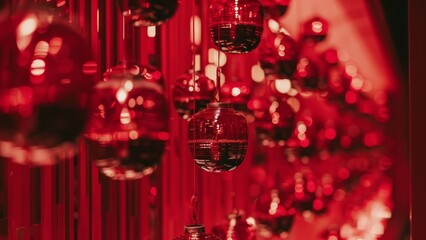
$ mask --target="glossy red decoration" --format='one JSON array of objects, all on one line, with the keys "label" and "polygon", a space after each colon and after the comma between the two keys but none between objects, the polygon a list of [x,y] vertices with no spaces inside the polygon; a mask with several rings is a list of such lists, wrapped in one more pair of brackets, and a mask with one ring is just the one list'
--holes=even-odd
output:
[{"label": "glossy red decoration", "polygon": [[309,171],[305,172],[297,172],[295,175],[295,183],[294,187],[295,205],[296,209],[302,213],[307,212],[307,211],[317,215],[323,214],[327,212],[329,203],[331,202],[334,191],[333,179],[332,179],[331,175],[324,175],[320,178]]},{"label": "glossy red decoration", "polygon": [[164,148],[164,143],[169,138],[168,127],[168,117],[167,106],[162,86],[157,82],[161,80],[161,73],[156,68],[127,64],[122,64],[107,70],[104,74],[104,80],[95,86],[94,99],[92,106],[92,113],[88,128],[85,134],[91,158],[104,174],[113,179],[121,180],[138,179],[152,173],[160,161]]},{"label": "glossy red decoration", "polygon": [[215,96],[216,91],[216,87],[214,81],[208,78],[203,74],[199,72],[195,72],[195,82],[193,81],[194,77],[192,70],[187,73],[181,76],[177,79],[172,91],[173,102],[176,112],[184,119],[188,120],[193,114],[198,112],[203,109],[206,108],[207,104],[213,101]]},{"label": "glossy red decoration", "polygon": [[296,66],[298,61],[299,47],[295,40],[289,35],[282,31],[278,32],[273,32],[268,28],[266,28],[264,36],[260,45],[258,49],[258,53],[259,61],[261,67],[264,71],[266,75],[276,74],[279,77],[291,77],[296,70]]},{"label": "glossy red decoration", "polygon": [[235,111],[229,103],[216,102],[208,104],[207,108],[194,115],[190,120],[188,126],[188,140],[190,152],[197,165],[206,171],[211,172],[216,172],[231,171],[241,164],[244,159],[248,143],[248,127],[246,119],[241,113]]},{"label": "glossy red decoration", "polygon": [[249,101],[251,94],[251,87],[248,82],[238,81],[226,81],[221,88],[221,95],[222,99],[220,99],[224,102],[232,103],[233,108],[238,111],[243,113],[247,116],[251,116],[252,112],[247,108],[247,102]]},{"label": "glossy red decoration", "polygon": [[287,158],[302,160],[305,159],[309,160],[316,152],[316,136],[317,132],[316,125],[311,115],[307,115],[305,116],[297,116],[298,118],[295,125],[293,132],[291,136],[287,142],[287,147],[286,151],[288,154]]},{"label": "glossy red decoration", "polygon": [[337,66],[332,66],[328,68],[326,73],[328,94],[327,98],[331,100],[343,100],[344,98],[345,93],[350,89],[350,86],[351,78],[345,75],[344,72],[344,68],[340,65],[335,65]]},{"label": "glossy red decoration", "polygon": [[18,13],[1,23],[0,45],[0,155],[23,164],[41,165],[52,164],[56,162],[61,151],[66,152],[67,144],[72,142],[80,135],[86,124],[88,116],[88,102],[94,81],[93,75],[97,70],[96,63],[91,60],[91,51],[85,40],[66,23],[58,22],[50,23],[47,11],[36,8],[27,11]]},{"label": "glossy red decoration", "polygon": [[290,4],[291,0],[260,0],[261,4],[263,5],[264,13],[264,18],[267,19],[274,19],[278,20],[280,17],[284,16],[287,11]]},{"label": "glossy red decoration", "polygon": [[303,89],[301,90],[310,90],[308,91],[316,90],[320,87],[321,77],[320,70],[318,65],[313,59],[303,56],[299,59],[299,60],[297,64],[297,70],[294,76],[297,85]]},{"label": "glossy red decoration", "polygon": [[205,228],[204,225],[198,224],[196,225],[186,225],[184,230],[184,234],[173,239],[176,240],[222,240],[222,239],[212,234],[208,233],[205,232]]},{"label": "glossy red decoration", "polygon": [[69,1],[65,0],[36,0],[37,7],[43,8],[43,10],[47,11],[47,13],[51,16],[53,21],[61,20],[66,20],[69,16]]},{"label": "glossy red decoration", "polygon": [[128,17],[133,22],[134,26],[156,26],[162,24],[171,18],[175,14],[178,9],[180,2],[177,0],[117,0],[119,6],[124,16]]},{"label": "glossy red decoration", "polygon": [[220,239],[233,240],[254,240],[256,236],[256,229],[254,224],[254,220],[251,224],[241,214],[237,213],[233,213],[228,215],[226,221],[222,224],[216,226],[212,228],[212,233],[219,237]]},{"label": "glossy red decoration", "polygon": [[323,41],[326,37],[328,33],[328,27],[329,29],[328,23],[326,20],[320,17],[315,17],[305,22],[303,26],[303,30],[302,37],[305,42],[312,43],[317,43]]},{"label": "glossy red decoration", "polygon": [[258,98],[252,98],[248,104],[249,109],[252,109],[255,117],[255,125],[257,136],[260,140],[267,140],[277,142],[289,139],[292,134],[293,130],[295,126],[295,113],[291,106],[285,101],[280,101],[272,99]]},{"label": "glossy red decoration", "polygon": [[296,211],[293,205],[293,197],[281,190],[273,189],[273,190],[261,196],[258,201],[256,205],[256,210],[255,217],[257,225],[259,229],[259,234],[267,239],[273,236],[281,236],[285,235],[290,231],[293,224]]},{"label": "glossy red decoration", "polygon": [[217,0],[212,2],[209,8],[210,13],[209,20],[209,27],[212,39],[215,45],[223,52],[240,54],[249,52],[255,49],[259,44],[263,30],[263,9],[261,3],[256,0]]}]

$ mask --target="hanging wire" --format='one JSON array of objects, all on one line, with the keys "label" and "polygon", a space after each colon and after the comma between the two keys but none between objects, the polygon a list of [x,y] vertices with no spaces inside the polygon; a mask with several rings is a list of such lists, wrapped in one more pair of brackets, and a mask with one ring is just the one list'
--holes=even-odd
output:
[{"label": "hanging wire", "polygon": [[[193,127],[193,156],[194,160],[193,165],[193,194],[190,205],[191,210],[191,214],[192,224],[198,224],[197,212],[198,208],[197,184],[196,178],[197,168],[195,160],[196,156],[195,138],[196,134],[195,128],[196,126],[194,120]],[[196,7],[195,0],[192,0],[192,12],[193,10],[192,19],[192,40],[191,44],[192,64],[192,72],[193,106],[194,115],[196,111],[196,68],[195,57],[196,53],[195,38],[195,25]]]},{"label": "hanging wire", "polygon": [[217,63],[216,80],[216,101],[219,102],[221,101],[221,82],[220,84],[221,76],[220,58],[221,53],[221,49],[220,28],[220,24],[218,28],[217,27],[218,37],[217,39],[218,43],[218,49],[219,47],[218,54]]},{"label": "hanging wire", "polygon": [[190,223],[194,225],[198,224],[198,215],[197,217],[198,205],[199,201],[198,200],[198,195],[194,193],[194,194],[191,199],[190,205],[191,211],[191,217],[192,223]]}]

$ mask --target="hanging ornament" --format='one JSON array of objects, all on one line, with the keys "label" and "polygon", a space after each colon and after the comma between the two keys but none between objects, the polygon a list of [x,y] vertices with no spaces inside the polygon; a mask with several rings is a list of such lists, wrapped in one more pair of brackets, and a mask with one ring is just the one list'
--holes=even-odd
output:
[{"label": "hanging ornament", "polygon": [[326,50],[322,53],[322,59],[327,65],[328,66],[334,66],[340,63],[339,62],[338,52],[337,50],[333,48],[330,48]]},{"label": "hanging ornament", "polygon": [[303,28],[302,39],[303,39],[305,43],[309,43],[309,44],[321,42],[325,39],[328,33],[328,22],[322,18],[320,17],[314,17],[304,23]]},{"label": "hanging ornament", "polygon": [[239,54],[249,52],[255,49],[259,44],[263,30],[263,9],[261,4],[256,0],[217,0],[212,2],[209,8],[210,12],[209,27],[212,39],[215,45],[223,52]]},{"label": "hanging ornament", "polygon": [[288,236],[289,231],[291,230],[296,212],[296,210],[293,206],[293,198],[289,195],[284,192],[277,189],[273,189],[273,190],[264,195],[260,197],[257,203],[255,217],[257,225],[259,229],[258,231],[261,236],[267,239],[269,239],[274,236],[278,236],[284,239]]},{"label": "hanging ornament", "polygon": [[255,238],[256,231],[254,223],[253,219],[245,219],[241,214],[237,213],[232,213],[227,216],[227,219],[225,223],[216,226],[212,228],[212,233],[219,237],[220,239],[233,240],[254,240]]},{"label": "hanging ornament", "polygon": [[232,103],[233,108],[238,111],[244,113],[246,117],[248,117],[252,116],[252,115],[251,111],[247,108],[247,102],[249,101],[251,92],[249,83],[241,81],[228,81],[222,86],[221,90],[222,94],[222,101],[225,102]]},{"label": "hanging ornament", "polygon": [[198,224],[194,225],[186,225],[184,229],[184,234],[173,239],[176,240],[222,240],[222,239],[212,234],[208,233],[205,232],[205,229],[204,225]]},{"label": "hanging ornament", "polygon": [[299,60],[297,64],[297,70],[294,76],[295,80],[295,85],[299,86],[302,90],[309,90],[307,91],[317,90],[320,86],[321,79],[319,65],[312,59],[304,56],[299,59]]},{"label": "hanging ornament", "polygon": [[37,6],[41,8],[46,11],[53,22],[59,20],[63,19],[65,20],[68,18],[69,14],[69,6],[67,0],[37,0],[35,1],[37,5]]},{"label": "hanging ornament", "polygon": [[119,7],[125,17],[129,17],[135,26],[156,26],[162,24],[168,20],[175,14],[179,7],[180,1],[176,0],[163,0],[159,1],[153,0],[118,0]]},{"label": "hanging ornament", "polygon": [[264,18],[267,19],[273,19],[277,20],[281,17],[284,16],[287,11],[290,4],[291,0],[260,0],[260,1],[263,6],[264,14]]},{"label": "hanging ornament", "polygon": [[286,78],[291,77],[296,70],[296,66],[298,61],[299,48],[295,40],[289,35],[284,31],[280,31],[276,32],[269,29],[270,28],[265,28],[265,33],[261,43],[258,49],[258,53],[259,61],[261,68],[263,69],[266,76],[273,74],[280,78]]},{"label": "hanging ornament", "polygon": [[340,238],[340,232],[339,234],[340,229],[334,226],[333,226],[328,229],[324,231],[323,232],[321,235],[321,240],[342,240],[341,236]]},{"label": "hanging ornament", "polygon": [[10,158],[14,161],[24,164],[40,165],[53,164],[58,160],[60,153],[66,152],[67,146],[77,138],[83,130],[86,124],[88,116],[88,100],[94,81],[92,75],[97,71],[95,62],[91,60],[90,48],[84,39],[66,23],[58,22],[49,22],[48,13],[38,8],[31,9],[17,13],[13,17],[6,20],[1,24],[0,45],[0,156]]},{"label": "hanging ornament", "polygon": [[327,86],[328,93],[327,95],[327,99],[331,101],[344,101],[344,96],[346,92],[350,89],[350,77],[344,74],[344,68],[340,65],[334,65],[336,66],[331,66],[326,70]]},{"label": "hanging ornament", "polygon": [[332,201],[332,197],[334,192],[334,180],[330,174],[324,174],[321,178],[317,179],[315,175],[309,170],[295,173],[294,177],[295,179],[294,192],[295,200],[296,198],[295,205],[296,209],[301,212],[304,217],[310,218],[314,215],[319,215],[323,214],[327,212],[329,203]]},{"label": "hanging ornament", "polygon": [[241,164],[244,159],[248,143],[248,128],[246,119],[242,114],[235,111],[229,103],[218,102],[208,104],[207,108],[194,115],[189,121],[188,138],[189,146],[191,154],[197,165],[206,171],[211,172],[216,172],[231,171]]},{"label": "hanging ornament", "polygon": [[248,104],[248,108],[253,110],[255,118],[255,126],[257,135],[259,140],[268,142],[271,141],[276,142],[285,141],[290,138],[291,135],[294,128],[295,120],[295,113],[291,106],[285,101],[272,100],[263,98],[252,98]]},{"label": "hanging ornament", "polygon": [[338,129],[335,123],[332,119],[327,120],[329,121],[325,121],[324,126],[319,129],[316,134],[315,148],[319,151],[325,151],[329,153],[332,153],[340,147],[340,138],[341,132],[339,127]]},{"label": "hanging ornament", "polygon": [[318,150],[315,148],[316,134],[316,124],[313,119],[309,114],[302,116],[297,116],[298,118],[296,121],[295,126],[291,135],[291,136],[286,143],[286,147],[285,151],[287,160],[291,162],[300,161],[305,164],[309,162],[316,152]]},{"label": "hanging ornament", "polygon": [[[215,96],[216,89],[214,81],[208,78],[203,74],[198,71],[194,74],[193,74],[191,69],[188,73],[181,76],[177,79],[172,91],[173,102],[177,113],[184,119],[188,120],[193,114],[198,112],[203,109],[206,108],[207,104],[213,101]],[[194,76],[195,75],[195,82],[194,80]]]},{"label": "hanging ornament", "polygon": [[198,222],[198,218],[197,214],[198,210],[198,204],[199,202],[197,194],[194,194],[191,199],[190,204],[191,216],[192,224],[186,225],[184,228],[184,234],[173,239],[176,240],[221,240],[221,239],[213,234],[207,233],[205,231],[205,227],[203,224],[199,224]]},{"label": "hanging ornament", "polygon": [[104,74],[104,80],[95,86],[94,97],[91,119],[85,135],[88,144],[91,157],[103,173],[113,179],[122,180],[141,178],[153,172],[160,160],[164,149],[164,145],[169,136],[168,129],[168,119],[167,106],[162,86],[158,83],[161,79],[161,73],[153,67],[147,67],[128,64],[121,64],[107,70]]}]

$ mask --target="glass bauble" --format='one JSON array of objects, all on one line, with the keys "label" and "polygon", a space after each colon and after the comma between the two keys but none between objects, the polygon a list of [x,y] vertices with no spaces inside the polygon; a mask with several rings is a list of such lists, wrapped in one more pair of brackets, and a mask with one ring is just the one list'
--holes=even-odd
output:
[{"label": "glass bauble", "polygon": [[138,66],[133,64],[122,64],[107,70],[104,74],[104,80],[95,86],[92,108],[92,113],[88,128],[85,135],[91,158],[104,174],[113,179],[122,180],[141,178],[153,172],[160,160],[164,149],[164,142],[169,139],[167,106],[162,86],[158,83],[161,79],[161,73],[153,67]]},{"label": "glass bauble", "polygon": [[207,108],[194,115],[190,120],[188,126],[188,141],[191,154],[197,165],[206,171],[211,172],[216,172],[231,171],[241,164],[244,159],[248,143],[248,127],[247,122],[243,114],[235,111],[229,103],[216,102],[208,104]]},{"label": "glass bauble", "polygon": [[95,62],[91,60],[91,51],[89,46],[83,38],[66,23],[58,22],[49,23],[48,13],[39,9],[34,9],[17,14],[1,23],[0,45],[0,155],[23,164],[43,165],[55,163],[58,158],[55,154],[60,154],[62,146],[75,140],[83,130],[86,124],[88,116],[88,101],[94,82],[93,74],[97,71]]},{"label": "glass bauble", "polygon": [[318,64],[313,60],[307,57],[303,56],[299,59],[299,60],[297,64],[297,70],[294,76],[294,77],[297,82],[296,84],[304,90],[316,90],[319,88],[321,80],[320,70]]},{"label": "glass bauble", "polygon": [[184,234],[173,239],[176,240],[220,240],[222,239],[212,234],[208,233],[205,232],[205,228],[204,225],[199,224],[195,225],[186,225],[184,230]]},{"label": "glass bauble", "polygon": [[313,17],[313,18],[305,22],[303,26],[303,30],[302,37],[305,42],[309,42],[316,43],[323,41],[326,37],[328,32],[328,22],[322,18],[320,17]]},{"label": "glass bauble", "polygon": [[330,100],[335,100],[344,101],[345,95],[345,93],[349,91],[350,90],[351,78],[344,73],[345,70],[343,66],[339,65],[335,65],[337,66],[332,66],[326,69],[327,88],[328,92],[327,97]]},{"label": "glass bauble", "polygon": [[222,101],[225,102],[232,103],[233,108],[238,111],[243,113],[247,116],[248,116],[252,115],[251,111],[247,108],[247,102],[249,101],[251,93],[251,87],[248,82],[238,81],[226,81],[221,88],[222,97]]},{"label": "glass bauble", "polygon": [[259,61],[261,67],[264,71],[265,75],[269,75],[274,74],[280,77],[291,77],[296,70],[296,66],[298,61],[299,47],[295,40],[289,35],[282,31],[273,33],[268,27],[265,31],[264,37],[258,49]]},{"label": "glass bauble", "polygon": [[199,72],[195,72],[195,76],[191,71],[177,78],[175,85],[172,91],[173,102],[176,112],[184,119],[188,120],[193,114],[198,112],[206,107],[208,103],[212,102],[215,98],[216,88],[214,81],[208,78],[203,74]]},{"label": "glass bauble", "polygon": [[248,107],[253,110],[255,118],[255,125],[257,136],[260,140],[267,140],[271,141],[276,142],[289,139],[295,126],[295,113],[293,109],[286,101],[282,101],[272,100],[265,98],[253,98],[248,102]]},{"label": "glass bauble", "polygon": [[332,200],[330,196],[324,196],[322,192],[323,191],[320,186],[319,188],[313,180],[308,179],[304,184],[297,188],[299,192],[295,192],[296,197],[295,206],[299,212],[303,214],[307,212],[317,215],[325,214],[328,210],[328,206],[331,201]]},{"label": "glass bauble", "polygon": [[55,21],[63,19],[67,19],[69,15],[69,1],[65,0],[35,0],[37,7],[41,8],[46,11],[47,11],[48,15],[52,18],[52,21]]},{"label": "glass bauble", "polygon": [[273,190],[261,196],[257,202],[256,207],[256,211],[255,216],[257,225],[260,231],[258,232],[262,235],[267,233],[268,237],[275,236],[280,236],[284,235],[290,231],[293,224],[294,218],[296,214],[296,210],[293,206],[293,197],[286,193],[277,189],[273,189]]},{"label": "glass bauble", "polygon": [[310,114],[306,114],[306,116],[298,116],[294,129],[291,136],[288,140],[286,144],[286,149],[285,151],[288,159],[299,160],[305,161],[310,159],[317,152],[316,145],[317,126]]},{"label": "glass bauble", "polygon": [[254,225],[254,221],[250,225],[248,222],[241,214],[237,213],[232,213],[227,216],[226,222],[220,225],[218,225],[212,228],[212,233],[219,237],[220,239],[233,240],[254,240],[256,236],[256,230]]},{"label": "glass bauble", "polygon": [[175,14],[178,9],[180,2],[179,0],[117,0],[120,8],[124,16],[129,17],[135,26],[156,26],[161,24],[168,20]]},{"label": "glass bauble", "polygon": [[210,12],[209,21],[209,27],[212,39],[215,45],[223,52],[240,54],[249,52],[255,49],[259,44],[263,30],[263,9],[261,4],[256,0],[217,0],[212,2],[209,8]]},{"label": "glass bauble", "polygon": [[260,0],[261,4],[263,5],[264,13],[264,18],[267,19],[274,19],[278,20],[280,17],[284,16],[287,11],[290,4],[291,0]]}]

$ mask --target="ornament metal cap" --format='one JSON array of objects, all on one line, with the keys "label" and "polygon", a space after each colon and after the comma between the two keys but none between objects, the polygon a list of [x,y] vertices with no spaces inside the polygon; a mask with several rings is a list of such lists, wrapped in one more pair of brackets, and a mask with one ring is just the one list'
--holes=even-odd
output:
[{"label": "ornament metal cap", "polygon": [[196,224],[192,225],[187,225],[184,227],[185,233],[194,234],[205,233],[205,226],[201,224]]}]

